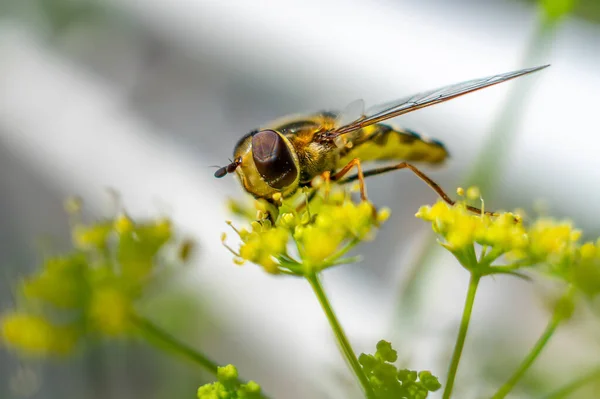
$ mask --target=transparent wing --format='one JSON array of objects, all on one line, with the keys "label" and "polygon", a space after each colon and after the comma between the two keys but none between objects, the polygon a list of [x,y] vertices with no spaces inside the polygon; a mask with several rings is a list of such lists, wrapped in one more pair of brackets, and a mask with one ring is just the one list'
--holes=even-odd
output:
[{"label": "transparent wing", "polygon": [[340,127],[348,125],[360,119],[364,116],[365,112],[365,105],[363,99],[359,99],[354,101],[347,105],[345,109],[340,113],[336,119],[335,124],[336,127]]},{"label": "transparent wing", "polygon": [[369,108],[365,113],[355,120],[339,127],[330,133],[333,137],[354,131],[367,126],[413,111],[449,100],[471,92],[504,82],[515,78],[541,70],[549,66],[548,65],[530,68],[463,82],[424,92]]}]

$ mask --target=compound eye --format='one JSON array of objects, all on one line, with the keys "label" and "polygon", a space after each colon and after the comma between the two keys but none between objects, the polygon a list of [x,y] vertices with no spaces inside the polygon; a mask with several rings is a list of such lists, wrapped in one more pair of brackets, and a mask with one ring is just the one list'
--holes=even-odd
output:
[{"label": "compound eye", "polygon": [[296,179],[298,175],[298,171],[291,152],[282,136],[273,130],[264,130],[257,133],[252,136],[252,154],[257,169],[259,173],[268,185],[276,189],[281,189],[292,184]]}]

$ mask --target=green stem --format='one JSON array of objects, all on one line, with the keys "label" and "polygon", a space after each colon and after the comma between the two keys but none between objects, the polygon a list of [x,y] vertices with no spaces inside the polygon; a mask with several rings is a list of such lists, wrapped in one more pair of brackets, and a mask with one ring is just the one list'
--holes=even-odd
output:
[{"label": "green stem", "polygon": [[456,375],[469,326],[471,316],[476,293],[481,276],[475,272],[471,272],[468,290],[463,311],[460,327],[449,368],[448,374],[443,395],[443,399],[448,399],[451,397]]},{"label": "green stem", "polygon": [[343,256],[356,246],[360,241],[359,239],[355,238],[350,241],[341,249],[338,252],[324,260],[323,264],[330,264]]},{"label": "green stem", "polygon": [[585,385],[591,382],[595,381],[600,380],[600,366],[590,372],[558,389],[550,394],[546,395],[543,399],[559,399],[566,398],[569,394],[573,393]]},{"label": "green stem", "polygon": [[554,333],[560,322],[560,318],[553,317],[547,326],[545,330],[525,359],[514,374],[509,379],[494,395],[491,399],[500,399],[505,397],[522,377],[539,355],[551,337]]},{"label": "green stem", "polygon": [[345,357],[354,373],[362,386],[367,398],[376,398],[369,381],[363,371],[343,329],[342,328],[334,312],[321,284],[319,276],[316,274],[311,274],[306,276],[306,278],[311,285],[319,301],[321,306],[327,317],[331,327]]},{"label": "green stem", "polygon": [[[203,367],[207,371],[216,376],[220,366],[205,355],[197,350],[183,343],[159,327],[151,321],[143,317],[136,315],[132,315],[131,319],[133,323],[140,331],[144,335],[148,341],[167,348],[168,350],[187,358]],[[246,384],[244,380],[237,378],[236,382],[240,384]],[[261,393],[260,399],[270,399],[267,395]]]},{"label": "green stem", "polygon": [[[463,180],[465,186],[477,185],[481,191],[489,197],[493,195],[498,186],[496,183],[500,174],[506,170],[506,164],[511,148],[517,137],[518,131],[518,125],[522,120],[522,114],[526,104],[533,93],[532,88],[537,79],[532,77],[527,77],[517,83],[513,83],[508,89],[509,91],[504,103],[491,126],[491,130],[484,140],[483,146],[470,172]],[[539,64],[545,64],[552,48],[551,44],[556,24],[548,22],[545,16],[541,16],[525,49],[523,59],[521,63],[522,67],[528,67]]]},{"label": "green stem", "polygon": [[168,333],[163,330],[152,322],[140,316],[132,316],[132,320],[134,324],[143,334],[147,340],[161,346],[166,347],[173,352],[175,352],[202,366],[207,371],[216,376],[219,365],[203,354],[178,340]]},{"label": "green stem", "polygon": [[573,290],[569,289],[566,294],[562,297],[544,331],[518,368],[514,373],[507,381],[494,395],[491,399],[502,399],[510,392],[523,376],[538,357],[547,344],[559,325],[564,319],[566,317],[564,303],[570,300],[573,294]]}]

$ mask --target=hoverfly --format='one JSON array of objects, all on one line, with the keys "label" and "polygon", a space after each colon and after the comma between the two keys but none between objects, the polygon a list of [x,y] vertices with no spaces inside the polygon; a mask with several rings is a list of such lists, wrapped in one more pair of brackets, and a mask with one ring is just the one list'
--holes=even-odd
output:
[{"label": "hoverfly", "polygon": [[[453,206],[454,201],[429,177],[409,162],[421,162],[438,165],[448,157],[448,152],[442,142],[432,139],[427,139],[410,130],[394,128],[382,122],[388,119],[439,103],[543,69],[550,65],[544,65],[446,86],[375,106],[364,111],[362,100],[354,101],[342,113],[325,111],[302,116],[289,117],[274,121],[243,136],[235,145],[233,162],[215,171],[214,177],[220,178],[230,173],[236,172],[245,190],[255,197],[272,201],[274,195],[290,196],[300,187],[309,186],[313,178],[319,175],[343,183],[358,180],[362,199],[367,200],[364,178],[394,170],[409,169],[432,188],[444,200]],[[395,161],[403,161],[396,164],[363,171],[362,163],[377,161]],[[358,174],[344,178],[355,167]],[[482,213],[478,208],[470,207],[471,212]]]}]

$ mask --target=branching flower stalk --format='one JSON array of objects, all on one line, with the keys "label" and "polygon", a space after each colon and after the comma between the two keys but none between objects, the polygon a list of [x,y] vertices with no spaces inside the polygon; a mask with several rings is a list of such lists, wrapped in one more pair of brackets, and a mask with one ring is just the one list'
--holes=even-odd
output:
[{"label": "branching flower stalk", "polygon": [[[434,205],[422,207],[416,216],[431,223],[434,232],[438,237],[440,245],[453,254],[459,262],[470,274],[471,278],[459,331],[450,365],[443,398],[449,399],[452,393],[462,351],[464,346],[476,292],[480,279],[488,275],[505,274],[527,279],[532,274],[541,274],[562,281],[565,286],[565,293],[558,301],[547,327],[519,367],[492,398],[503,399],[516,385],[542,352],[558,327],[571,316],[574,305],[574,298],[577,292],[591,299],[600,293],[600,241],[580,243],[581,231],[574,229],[570,222],[561,222],[546,218],[525,225],[519,215],[512,213],[500,213],[495,216],[477,215],[467,211],[465,198],[452,207],[441,201]],[[467,189],[467,198],[473,200],[479,196],[479,189]],[[464,190],[458,189],[458,195],[464,194]]]},{"label": "branching flower stalk", "polygon": [[[238,251],[228,247],[235,256],[234,261],[239,264],[249,261],[261,266],[267,273],[288,275],[305,278],[311,286],[327,318],[341,350],[354,375],[361,386],[367,398],[375,398],[373,390],[343,329],[333,310],[320,281],[320,273],[329,268],[358,261],[357,257],[347,257],[347,253],[359,243],[374,238],[374,230],[389,217],[389,210],[385,209],[378,211],[367,200],[356,203],[352,200],[350,192],[342,190],[338,187],[320,186],[321,182],[317,180],[314,185],[319,195],[314,195],[309,204],[307,200],[309,193],[299,193],[290,199],[274,198],[275,206],[264,201],[256,201],[257,219],[251,218],[250,229],[234,229],[242,241]],[[245,215],[252,214],[238,204],[231,204],[236,213]]]},{"label": "branching flower stalk", "polygon": [[[218,376],[219,365],[201,352],[183,343],[137,312],[136,307],[156,278],[175,270],[189,259],[194,246],[190,240],[175,240],[170,220],[166,219],[135,220],[124,214],[90,223],[83,223],[80,212],[81,202],[71,198],[65,206],[72,217],[73,250],[65,254],[48,258],[35,273],[25,278],[18,287],[17,306],[11,310],[5,310],[0,320],[0,341],[8,348],[24,358],[57,357],[66,357],[74,353],[83,341],[140,337],[168,353],[185,357],[194,362],[213,375]],[[241,385],[243,381],[230,375],[228,381]],[[259,391],[254,388],[255,398],[267,398]]]},{"label": "branching flower stalk", "polygon": [[552,316],[545,329],[535,344],[516,371],[498,391],[493,395],[492,399],[503,399],[511,392],[514,387],[521,379],[538,357],[546,346],[560,324],[572,314],[574,289],[570,287],[561,299],[558,301]]},{"label": "branching flower stalk", "polygon": [[443,398],[446,399],[450,398],[454,385],[455,379],[467,334],[474,302],[476,293],[481,276],[475,272],[471,272],[469,284],[462,317],[460,327],[452,356],[444,391],[443,394]]},{"label": "branching flower stalk", "polygon": [[[352,190],[347,190],[338,185],[324,185],[322,180],[316,178],[311,188],[290,198],[274,197],[272,203],[261,200],[255,202],[256,214],[235,203],[231,203],[232,211],[250,221],[250,228],[238,229],[228,222],[241,240],[238,250],[225,245],[235,255],[234,262],[241,265],[248,261],[261,266],[267,273],[300,277],[306,279],[311,286],[325,314],[344,357],[368,399],[425,399],[428,394],[441,388],[439,381],[428,371],[399,370],[392,363],[398,359],[389,342],[381,341],[377,344],[377,352],[373,355],[361,354],[358,358],[332,307],[321,282],[321,272],[332,267],[355,262],[360,258],[347,255],[357,244],[374,238],[376,229],[389,217],[389,209],[378,210],[368,201],[355,201],[352,197]],[[224,243],[227,237],[222,235]]]},{"label": "branching flower stalk", "polygon": [[586,385],[590,383],[600,381],[600,367],[598,367],[569,383],[549,394],[544,396],[543,399],[563,399],[568,398],[572,394]]},{"label": "branching flower stalk", "polygon": [[156,345],[161,348],[165,348],[166,351],[176,353],[196,363],[212,374],[216,376],[219,365],[208,357],[197,350],[180,341],[168,333],[146,318],[138,316],[131,316],[132,324],[139,330],[141,334],[148,342]]},{"label": "branching flower stalk", "polygon": [[369,381],[363,371],[356,355],[342,327],[337,318],[321,284],[319,276],[315,273],[306,277],[317,297],[326,316],[342,351],[352,370],[362,386],[367,398],[374,399],[375,397]]}]

